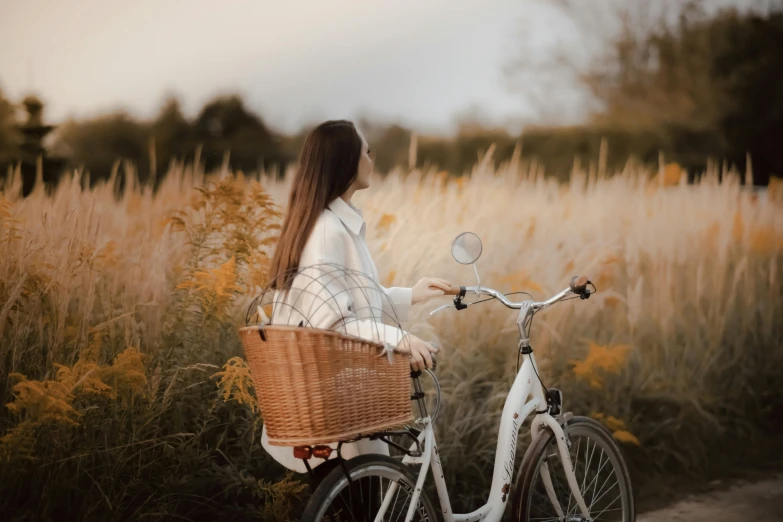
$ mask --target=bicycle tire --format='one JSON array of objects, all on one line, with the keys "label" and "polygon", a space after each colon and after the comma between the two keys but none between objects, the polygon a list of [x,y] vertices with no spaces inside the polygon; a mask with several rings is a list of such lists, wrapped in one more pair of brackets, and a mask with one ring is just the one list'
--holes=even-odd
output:
[{"label": "bicycle tire", "polygon": [[[574,451],[574,440],[579,438],[574,465],[584,500],[590,509],[601,498],[596,490],[602,468],[600,468],[592,481],[588,483],[589,469],[596,448],[600,447],[602,451],[601,458],[607,453],[607,464],[611,462],[613,470],[606,481],[615,476],[620,494],[622,512],[619,519],[625,522],[634,522],[636,516],[630,477],[621,452],[608,429],[596,420],[585,417],[574,417],[568,423],[568,435],[571,442],[570,452]],[[513,505],[514,521],[526,522],[532,519],[546,519],[537,512],[535,517],[531,517],[531,510],[544,511],[540,504],[547,504],[552,510],[551,516],[556,520],[558,516],[547,496],[544,484],[540,477],[541,465],[546,458],[556,455],[557,461],[550,472],[553,476],[552,484],[559,502],[567,507],[566,516],[570,512],[577,516],[582,514],[576,506],[569,488],[560,484],[555,473],[564,473],[556,446],[555,436],[551,430],[546,429],[526,453],[517,477]],[[586,456],[590,450],[590,440],[594,445],[590,458],[586,460],[581,477],[579,471],[579,457],[583,448]],[[601,513],[590,512],[590,516],[597,520],[610,509],[608,504]],[[588,438],[584,448],[581,447],[581,437]],[[539,495],[538,502],[533,501],[535,494]],[[611,489],[601,494],[606,495]]]},{"label": "bicycle tire", "polygon": [[[409,495],[415,487],[417,478],[411,473],[409,468],[394,458],[382,455],[371,454],[356,457],[345,462],[349,474],[354,482],[354,490],[362,485],[363,479],[375,477],[397,482],[404,487],[397,492],[404,491]],[[342,492],[348,490],[348,483],[343,466],[337,466],[328,474],[314,492],[307,504],[301,518],[302,522],[320,522],[341,520],[334,511],[330,512],[330,508],[337,504]],[[426,493],[423,489],[420,494],[418,512],[414,516],[413,520],[419,522],[434,522],[438,520],[437,513]],[[376,516],[371,513],[361,514],[365,518],[357,517],[352,510],[350,516],[341,519],[357,522],[365,519],[373,521]],[[398,508],[399,512],[407,511],[407,506]],[[390,518],[394,515],[397,511],[391,511]],[[356,499],[355,503],[366,505]],[[365,497],[362,490],[361,495],[363,501]],[[373,494],[371,488],[367,495]]]}]

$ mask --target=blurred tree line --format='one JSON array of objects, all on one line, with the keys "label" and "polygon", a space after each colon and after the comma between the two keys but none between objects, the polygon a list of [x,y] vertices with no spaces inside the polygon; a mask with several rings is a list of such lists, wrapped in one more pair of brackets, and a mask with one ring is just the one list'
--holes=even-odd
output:
[{"label": "blurred tree line", "polygon": [[[141,182],[158,182],[173,163],[192,163],[197,161],[207,170],[215,170],[224,165],[236,170],[255,172],[263,169],[284,168],[292,156],[285,149],[285,138],[272,132],[259,116],[249,111],[239,96],[223,96],[208,102],[193,120],[184,116],[179,103],[175,98],[167,99],[154,119],[147,121],[138,119],[125,112],[116,112],[92,119],[66,121],[57,128],[47,153],[63,160],[66,168],[84,168],[89,172],[91,182],[108,178],[114,170],[127,162],[133,165]],[[0,165],[9,166],[21,161],[24,172],[34,160],[25,156],[20,148],[30,124],[18,122],[17,108],[2,96],[0,91]],[[45,173],[45,181],[53,183],[52,173]],[[30,183],[26,174],[25,185]]]},{"label": "blurred tree line", "polygon": [[[751,155],[755,184],[766,184],[770,175],[783,175],[783,155],[775,149],[783,140],[783,4],[770,0],[764,10],[725,10],[708,12],[699,0],[660,3],[669,7],[653,13],[644,0],[589,2],[553,0],[585,35],[610,34],[590,60],[582,61],[573,50],[566,49],[539,64],[518,60],[510,72],[527,76],[526,84],[546,85],[547,72],[560,83],[569,69],[574,80],[591,94],[596,109],[582,126],[527,126],[521,136],[467,122],[451,137],[423,136],[417,138],[417,166],[432,166],[458,174],[470,170],[481,153],[494,144],[494,164],[509,160],[516,145],[521,144],[524,157],[538,161],[549,174],[567,179],[576,158],[584,164],[597,161],[602,140],[608,141],[607,167],[620,169],[630,157],[655,166],[662,151],[667,161],[676,161],[694,173],[705,169],[708,158],[745,168],[746,156]],[[122,111],[89,120],[64,122],[57,130],[49,152],[65,159],[67,168],[86,167],[93,181],[109,177],[113,169],[126,160],[134,164],[141,181],[159,180],[173,162],[200,162],[208,171],[226,166],[247,172],[277,168],[281,171],[296,158],[309,127],[292,136],[275,133],[236,96],[223,96],[208,102],[192,120],[185,117],[176,98],[166,100],[155,119],[143,122]],[[412,130],[403,126],[362,120],[358,122],[376,154],[376,167],[383,172],[409,163]],[[14,106],[0,95],[0,167],[19,159],[20,134]],[[599,17],[617,21],[613,31],[603,31],[595,20]],[[556,100],[542,100],[542,104],[556,105]]]},{"label": "blurred tree line", "polygon": [[282,138],[272,132],[259,116],[249,111],[239,96],[227,96],[214,99],[206,104],[194,119],[189,120],[184,116],[179,103],[175,98],[168,98],[153,121],[139,121],[126,113],[120,112],[85,121],[68,121],[59,128],[56,146],[60,153],[70,158],[71,167],[83,165],[97,178],[106,178],[118,160],[134,163],[141,181],[163,174],[173,162],[192,163],[197,160],[208,170],[219,169],[224,163],[234,169],[246,171],[256,171],[286,164],[288,158],[282,150]]}]

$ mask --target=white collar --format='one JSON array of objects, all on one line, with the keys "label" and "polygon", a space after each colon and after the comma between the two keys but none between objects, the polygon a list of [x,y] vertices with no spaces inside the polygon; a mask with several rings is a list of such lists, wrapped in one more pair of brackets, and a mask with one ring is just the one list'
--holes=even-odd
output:
[{"label": "white collar", "polygon": [[361,210],[348,203],[340,197],[339,197],[329,203],[328,207],[343,223],[354,235],[359,235],[360,232],[364,223],[362,212]]}]

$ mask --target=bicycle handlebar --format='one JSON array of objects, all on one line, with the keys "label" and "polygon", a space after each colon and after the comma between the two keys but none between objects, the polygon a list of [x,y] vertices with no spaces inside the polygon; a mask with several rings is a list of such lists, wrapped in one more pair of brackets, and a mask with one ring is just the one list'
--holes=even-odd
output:
[{"label": "bicycle handlebar", "polygon": [[[590,282],[586,276],[574,276],[570,282],[569,287],[547,300],[539,302],[527,302],[532,309],[543,309],[555,303],[572,294],[577,294],[583,296],[589,296],[591,292],[588,291],[586,287]],[[469,293],[473,293],[477,295],[487,295],[496,299],[509,308],[516,309],[520,309],[525,302],[512,302],[502,293],[491,288],[478,286],[459,286],[453,285],[444,295],[458,295],[463,296]]]}]

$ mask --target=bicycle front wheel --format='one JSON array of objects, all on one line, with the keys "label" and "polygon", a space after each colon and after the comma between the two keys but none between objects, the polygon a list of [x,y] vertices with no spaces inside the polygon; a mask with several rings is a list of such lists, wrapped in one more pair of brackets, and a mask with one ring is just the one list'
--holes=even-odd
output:
[{"label": "bicycle front wheel", "polygon": [[[567,432],[570,443],[569,451],[578,485],[592,521],[609,521],[632,522],[636,519],[630,478],[621,453],[610,432],[601,424],[593,419],[584,417],[574,417],[568,424]],[[547,429],[529,451],[520,469],[515,490],[514,512],[516,521],[554,522],[582,520],[581,512],[568,484],[557,443],[552,432]]]},{"label": "bicycle front wheel", "polygon": [[[342,466],[335,467],[317,488],[307,505],[302,518],[302,522],[374,522],[382,509],[384,515],[377,520],[388,521],[404,520],[411,504],[416,479],[405,465],[399,461],[383,455],[363,455],[346,461],[345,465],[350,476],[350,483]],[[421,491],[412,520],[418,522],[435,522],[437,514],[425,492]]]}]

